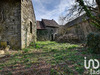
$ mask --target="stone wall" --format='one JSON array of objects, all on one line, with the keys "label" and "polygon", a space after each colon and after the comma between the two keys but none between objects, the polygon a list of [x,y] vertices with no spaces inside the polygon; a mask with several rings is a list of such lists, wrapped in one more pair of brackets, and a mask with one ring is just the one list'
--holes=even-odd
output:
[{"label": "stone wall", "polygon": [[77,24],[71,27],[67,28],[66,34],[70,34],[70,33],[75,35],[76,36],[80,39],[80,41],[84,39],[85,39],[84,33],[83,29],[84,30],[81,25],[81,23]]},{"label": "stone wall", "polygon": [[94,26],[93,27],[90,23],[91,20],[86,20],[88,21],[84,21],[77,24],[69,27],[65,26],[63,28],[64,31],[65,29],[64,34],[71,34],[69,33],[76,35],[77,35],[77,36],[80,40],[81,41],[86,40],[87,35],[92,32],[97,32],[97,30]]},{"label": "stone wall", "polygon": [[35,16],[33,8],[32,1],[30,0],[0,0],[0,43],[4,43],[3,42],[6,44],[10,45],[12,49],[21,49],[26,47],[27,45],[28,47],[31,42],[35,42],[36,40],[36,23]]},{"label": "stone wall", "polygon": [[51,41],[55,40],[55,33],[57,33],[57,28],[47,27],[45,28],[47,29],[41,30],[37,30],[37,40],[40,41]]},{"label": "stone wall", "polygon": [[65,27],[64,29],[64,25],[59,25],[58,32],[59,37],[60,36],[64,34],[66,29]]},{"label": "stone wall", "polygon": [[49,37],[48,36],[48,32],[45,28],[44,30],[37,30],[37,39],[38,41],[42,41],[49,40],[51,38]]},{"label": "stone wall", "polygon": [[25,48],[25,47],[30,45],[31,42],[35,42],[36,40],[36,23],[34,11],[33,12],[32,0],[21,0],[21,48]]},{"label": "stone wall", "polygon": [[84,21],[80,24],[79,24],[81,28],[82,32],[83,31],[85,39],[89,33],[93,32],[97,32],[97,28],[95,26],[91,25],[90,21],[91,23],[91,20],[86,20],[88,21]]},{"label": "stone wall", "polygon": [[21,4],[20,0],[0,0],[0,42],[5,42],[11,46],[11,48],[17,49],[15,48],[20,48],[21,42],[20,43],[21,40],[21,36],[20,38],[21,34],[20,32],[21,30],[21,26],[20,28],[21,22],[20,18],[21,20],[21,13],[20,15],[21,11],[20,12],[21,8],[20,6]]}]

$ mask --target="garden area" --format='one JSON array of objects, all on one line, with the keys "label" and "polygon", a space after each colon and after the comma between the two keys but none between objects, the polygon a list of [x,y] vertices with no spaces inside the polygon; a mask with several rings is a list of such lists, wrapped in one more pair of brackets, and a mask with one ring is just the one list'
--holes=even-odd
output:
[{"label": "garden area", "polygon": [[89,59],[96,59],[100,60],[100,56],[99,54],[95,54],[89,53],[87,49],[85,48],[80,44],[61,43],[59,43],[52,41],[39,41],[34,44],[35,43],[31,43],[31,45],[29,47],[22,50],[12,51],[11,50],[7,53],[5,57],[1,58],[0,59],[0,74],[3,75],[89,75],[89,70],[86,70],[84,67],[84,57],[87,57],[87,61]]}]

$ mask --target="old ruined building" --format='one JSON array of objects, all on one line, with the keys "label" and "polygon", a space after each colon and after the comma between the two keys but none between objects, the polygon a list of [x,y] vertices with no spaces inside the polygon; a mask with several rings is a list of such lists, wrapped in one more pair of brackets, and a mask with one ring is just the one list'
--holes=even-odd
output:
[{"label": "old ruined building", "polygon": [[13,49],[22,49],[30,45],[31,42],[35,42],[36,40],[36,23],[35,16],[33,8],[32,1],[30,0],[0,0],[0,46],[3,46],[4,44],[7,45],[11,45],[9,46]]},{"label": "old ruined building", "polygon": [[37,40],[40,41],[46,41],[47,40],[52,41],[56,39],[56,35],[58,32],[59,25],[54,21],[56,20],[51,19],[53,20],[42,19],[42,21],[37,21]]},{"label": "old ruined building", "polygon": [[[91,23],[91,19],[90,18],[85,15],[87,14],[83,14],[83,15],[69,22],[65,25],[63,26],[64,34],[63,32],[64,36],[65,37],[66,37],[65,41],[66,41],[72,37],[72,41],[74,39],[75,40],[76,38],[76,41],[82,41],[86,40],[87,35],[92,32],[98,32],[97,28],[92,25]],[[68,35],[69,38],[67,38]],[[62,38],[63,38],[63,37],[62,36]]]}]

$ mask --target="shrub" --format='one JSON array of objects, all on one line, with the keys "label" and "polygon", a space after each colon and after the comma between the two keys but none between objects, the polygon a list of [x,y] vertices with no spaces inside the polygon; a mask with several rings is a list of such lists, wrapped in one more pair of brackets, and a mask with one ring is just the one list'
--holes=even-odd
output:
[{"label": "shrub", "polygon": [[40,47],[41,49],[40,45],[36,44],[35,43],[35,48],[39,49]]},{"label": "shrub", "polygon": [[25,52],[26,53],[30,50],[26,48],[22,50]]},{"label": "shrub", "polygon": [[100,54],[100,34],[98,33],[89,33],[87,37],[87,46],[89,51],[97,54]]}]

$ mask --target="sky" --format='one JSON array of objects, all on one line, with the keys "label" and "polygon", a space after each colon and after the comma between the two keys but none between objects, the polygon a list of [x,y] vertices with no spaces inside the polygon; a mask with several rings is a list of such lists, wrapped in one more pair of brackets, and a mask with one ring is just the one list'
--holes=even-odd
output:
[{"label": "sky", "polygon": [[53,19],[57,22],[59,23],[59,16],[62,16],[66,14],[68,9],[72,6],[70,5],[73,5],[74,4],[74,0],[32,0],[35,13],[36,19],[36,20],[47,19],[51,19],[49,20]]}]

